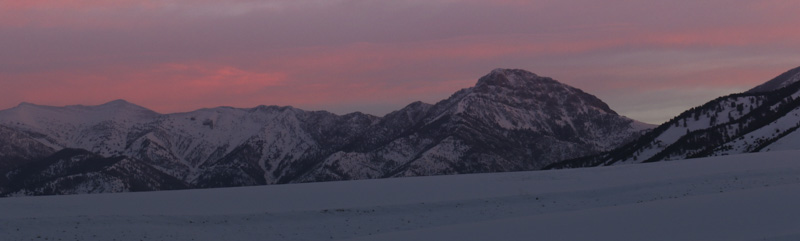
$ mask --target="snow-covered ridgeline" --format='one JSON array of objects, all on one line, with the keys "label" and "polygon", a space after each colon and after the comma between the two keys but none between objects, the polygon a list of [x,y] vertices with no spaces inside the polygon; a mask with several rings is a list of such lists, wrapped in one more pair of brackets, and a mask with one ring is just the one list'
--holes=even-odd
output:
[{"label": "snow-covered ridgeline", "polygon": [[[460,90],[450,97],[433,105],[416,102],[381,118],[361,113],[338,115],[322,111],[305,111],[290,107],[262,106],[249,109],[222,107],[173,114],[160,114],[121,100],[97,106],[78,106],[54,107],[25,104],[0,112],[0,125],[35,136],[26,138],[50,147],[48,155],[65,148],[84,149],[104,157],[125,156],[132,162],[117,162],[107,165],[79,164],[92,167],[101,173],[87,174],[70,174],[74,180],[85,180],[79,175],[112,177],[119,181],[129,178],[107,169],[129,163],[128,169],[147,168],[137,173],[155,173],[149,180],[164,179],[160,173],[177,178],[188,187],[215,187],[429,175],[509,171],[535,170],[557,161],[606,151],[640,135],[646,125],[618,115],[599,99],[576,88],[519,69],[497,69],[478,80],[476,86]],[[18,186],[1,192],[32,195],[74,192],[42,193],[33,190],[51,190],[51,188]],[[80,186],[89,184],[58,181],[62,179],[40,181],[45,186]],[[19,159],[15,165],[25,161],[38,162],[36,158]]]}]

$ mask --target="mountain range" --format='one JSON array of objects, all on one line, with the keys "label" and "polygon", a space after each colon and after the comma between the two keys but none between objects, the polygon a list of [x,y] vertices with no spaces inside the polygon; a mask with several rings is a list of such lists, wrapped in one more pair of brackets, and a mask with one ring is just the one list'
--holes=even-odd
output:
[{"label": "mountain range", "polygon": [[720,97],[684,112],[659,126],[648,125],[619,115],[597,97],[552,79],[517,69],[496,69],[478,79],[475,86],[461,90],[435,104],[416,102],[382,117],[359,113],[339,115],[323,111],[306,111],[292,107],[262,106],[251,108],[216,107],[183,113],[161,114],[123,100],[117,100],[102,105],[53,107],[25,103],[0,112],[0,196],[11,196],[119,192],[224,187],[381,178],[587,167],[653,162],[755,152],[799,149],[800,140],[800,66],[746,92]]},{"label": "mountain range", "polygon": [[516,69],[496,69],[479,79],[474,87],[463,89],[435,104],[416,102],[382,117],[359,113],[338,115],[323,111],[306,111],[291,107],[263,106],[252,108],[218,107],[183,113],[161,114],[123,100],[118,100],[97,106],[76,106],[55,107],[23,103],[13,108],[0,111],[0,179],[0,194],[7,196],[118,192],[242,186],[325,181],[471,173],[537,170],[587,156],[606,155],[620,149],[614,149],[638,138],[653,126],[621,116],[596,97],[547,77]]}]

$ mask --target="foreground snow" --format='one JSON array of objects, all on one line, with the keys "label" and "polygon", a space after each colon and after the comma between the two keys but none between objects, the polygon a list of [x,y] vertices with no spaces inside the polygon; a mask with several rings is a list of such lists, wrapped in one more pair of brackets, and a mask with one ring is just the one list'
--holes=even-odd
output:
[{"label": "foreground snow", "polygon": [[90,195],[10,198],[0,199],[0,240],[332,240],[666,240],[800,240],[800,161],[796,160],[800,150],[750,154],[660,163],[566,170],[390,179],[218,189]]}]

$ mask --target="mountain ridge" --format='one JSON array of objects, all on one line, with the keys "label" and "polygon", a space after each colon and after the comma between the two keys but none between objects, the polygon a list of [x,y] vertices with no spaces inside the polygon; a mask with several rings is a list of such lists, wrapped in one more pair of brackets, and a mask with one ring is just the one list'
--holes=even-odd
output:
[{"label": "mountain ridge", "polygon": [[754,93],[774,91],[788,86],[799,81],[800,81],[800,67],[795,68],[781,74],[770,80],[745,92],[747,93]]},{"label": "mountain ridge", "polygon": [[605,153],[554,163],[546,168],[584,167],[662,161],[775,150],[791,150],[800,149],[800,139],[796,138],[800,134],[796,131],[800,125],[800,84],[799,80],[800,66],[782,74],[749,91],[719,97],[700,106],[689,109],[634,141],[618,148]]}]

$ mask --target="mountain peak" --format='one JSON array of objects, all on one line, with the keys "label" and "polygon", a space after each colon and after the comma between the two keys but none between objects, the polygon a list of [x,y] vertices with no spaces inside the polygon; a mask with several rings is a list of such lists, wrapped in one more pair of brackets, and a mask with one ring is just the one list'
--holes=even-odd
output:
[{"label": "mountain peak", "polygon": [[37,105],[32,103],[26,102],[22,102],[18,104],[17,107],[35,106],[37,106]]},{"label": "mountain peak", "polygon": [[110,113],[122,113],[124,112],[135,113],[138,115],[157,115],[157,113],[151,110],[146,108],[127,101],[122,99],[118,99],[100,105],[94,106],[83,106],[79,105],[73,107],[81,109],[95,111]]},{"label": "mountain peak", "polygon": [[783,88],[792,84],[800,81],[800,67],[797,67],[786,72],[754,88],[747,91],[746,93],[753,93],[768,92]]},{"label": "mountain peak", "polygon": [[617,114],[608,105],[598,98],[579,89],[557,81],[549,77],[540,76],[528,71],[520,69],[507,69],[499,68],[493,70],[488,74],[480,78],[475,87],[469,89],[471,93],[475,94],[506,104],[514,104],[522,106],[550,106],[546,108],[584,109],[584,107],[593,107],[610,114]]},{"label": "mountain peak", "polygon": [[548,80],[552,81],[551,79],[539,76],[531,72],[525,70],[519,69],[512,69],[498,68],[493,70],[488,74],[480,78],[475,86],[492,86],[515,87],[520,87],[525,86],[529,84],[533,81]]},{"label": "mountain peak", "polygon": [[147,109],[138,105],[134,104],[122,99],[117,99],[103,104],[91,106],[81,105],[56,106],[45,105],[41,105],[27,102],[22,102],[17,105],[17,108],[38,107],[51,109],[72,108],[80,108],[84,109],[89,108],[100,108],[123,109],[128,108],[139,109],[143,109],[147,110]]},{"label": "mountain peak", "polygon": [[102,104],[102,106],[113,106],[130,105],[135,105],[123,99],[115,99],[117,100],[113,100],[106,103]]}]

